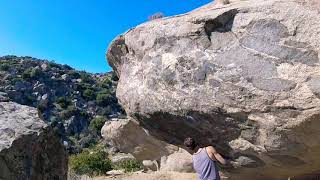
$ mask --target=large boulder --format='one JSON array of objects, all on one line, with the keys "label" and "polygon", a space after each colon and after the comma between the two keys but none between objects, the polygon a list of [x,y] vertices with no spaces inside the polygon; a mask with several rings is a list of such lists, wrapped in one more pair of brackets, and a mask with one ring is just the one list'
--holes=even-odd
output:
[{"label": "large boulder", "polygon": [[108,61],[120,78],[117,89],[117,96],[129,116],[133,117],[153,136],[170,143],[181,145],[185,137],[192,136],[202,144],[213,144],[224,154],[240,161],[243,167],[233,172],[240,178],[265,177],[284,180],[287,176],[317,171],[320,166],[320,68],[319,62],[320,42],[320,13],[314,1],[304,0],[249,0],[247,1],[231,1],[231,4],[210,4],[186,14],[145,23],[134,28],[116,38],[110,46],[107,55]]},{"label": "large boulder", "polygon": [[130,119],[117,119],[115,120],[106,122],[101,131],[101,134],[104,140],[107,144],[117,148],[123,152],[132,154],[136,159],[140,161],[145,160],[160,160],[162,156],[166,156],[173,153],[179,149],[179,148],[175,146],[159,140],[150,135],[148,131],[139,126],[138,122]]},{"label": "large boulder", "polygon": [[67,155],[59,138],[55,134],[38,116],[36,109],[11,102],[0,102],[0,179],[16,180],[27,179],[45,179],[60,180],[67,179]]}]

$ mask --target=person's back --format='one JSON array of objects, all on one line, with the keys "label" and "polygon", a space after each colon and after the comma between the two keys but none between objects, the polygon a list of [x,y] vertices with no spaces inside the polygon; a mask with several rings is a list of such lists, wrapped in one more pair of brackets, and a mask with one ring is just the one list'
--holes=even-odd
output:
[{"label": "person's back", "polygon": [[220,178],[217,166],[217,162],[211,159],[208,154],[206,149],[204,148],[202,148],[197,152],[192,155],[193,160],[193,164],[194,168],[197,173],[199,177],[199,180],[220,180]]},{"label": "person's back", "polygon": [[218,172],[217,163],[218,162],[225,165],[227,162],[215,149],[214,147],[210,146],[203,148],[199,148],[198,144],[191,138],[190,137],[185,139],[184,144],[188,149],[192,151],[193,155],[193,166],[199,177],[199,180],[220,180],[220,176]]}]

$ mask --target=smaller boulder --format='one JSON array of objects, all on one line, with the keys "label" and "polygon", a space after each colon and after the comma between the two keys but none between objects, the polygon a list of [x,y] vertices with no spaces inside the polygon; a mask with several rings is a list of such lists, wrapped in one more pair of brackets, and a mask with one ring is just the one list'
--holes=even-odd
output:
[{"label": "smaller boulder", "polygon": [[153,160],[143,160],[142,162],[144,170],[145,171],[159,171],[159,165],[157,161],[155,160],[151,161]]},{"label": "smaller boulder", "polygon": [[7,95],[7,93],[1,92],[0,93],[0,102],[5,102],[9,101],[9,99]]},{"label": "smaller boulder", "polygon": [[168,156],[165,156],[161,158],[160,171],[167,171],[184,172],[188,173],[190,172],[194,172],[193,166],[192,163],[192,155],[186,151],[182,149],[178,149],[180,150]]},{"label": "smaller boulder", "polygon": [[112,176],[122,175],[126,173],[125,172],[124,170],[113,170],[109,171],[105,174]]},{"label": "smaller boulder", "polygon": [[167,156],[175,152],[179,149],[178,147],[159,140],[150,135],[146,130],[139,126],[139,125],[136,121],[127,119],[118,119],[120,120],[107,121],[101,130],[101,134],[105,142],[110,145],[118,148],[121,152],[128,153],[132,154],[137,160],[142,161],[146,159],[153,160],[159,160],[163,156]]}]

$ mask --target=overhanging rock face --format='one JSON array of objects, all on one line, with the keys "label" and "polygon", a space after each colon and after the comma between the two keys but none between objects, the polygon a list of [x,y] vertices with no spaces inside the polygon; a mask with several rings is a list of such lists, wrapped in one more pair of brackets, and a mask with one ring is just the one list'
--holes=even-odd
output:
[{"label": "overhanging rock face", "polygon": [[320,41],[320,12],[310,1],[296,0],[253,0],[251,1],[236,1],[225,6],[211,4],[186,14],[148,22],[130,30],[116,39],[111,45],[107,54],[108,61],[120,77],[117,92],[117,96],[128,114],[135,119],[154,136],[173,144],[181,145],[184,138],[188,136],[194,137],[203,144],[214,144],[225,154],[239,161],[243,168],[231,171],[240,178],[253,177],[264,177],[282,179],[293,175],[320,170],[320,67],[319,63]]},{"label": "overhanging rock face", "polygon": [[67,179],[67,155],[59,139],[54,133],[38,116],[37,110],[33,108],[21,105],[11,102],[0,102],[0,179],[9,180],[18,180],[39,179],[62,180]]}]

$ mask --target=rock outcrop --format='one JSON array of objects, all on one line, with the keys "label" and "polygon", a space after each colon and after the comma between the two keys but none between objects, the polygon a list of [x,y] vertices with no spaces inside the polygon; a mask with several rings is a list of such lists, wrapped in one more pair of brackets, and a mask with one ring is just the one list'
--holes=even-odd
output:
[{"label": "rock outcrop", "polygon": [[318,8],[308,0],[251,0],[246,1],[233,1],[229,4],[216,6],[211,4],[189,13],[146,23],[130,30],[113,41],[108,51],[107,59],[120,78],[117,89],[117,96],[129,116],[137,120],[153,136],[172,144],[181,145],[184,138],[188,136],[194,137],[202,144],[215,144],[222,153],[238,160],[242,167],[232,172],[239,178],[266,177],[270,179],[283,179],[295,175],[319,170],[320,164],[320,67],[319,63],[320,41],[320,13]]},{"label": "rock outcrop", "polygon": [[67,179],[67,155],[61,142],[60,138],[55,135],[52,129],[47,126],[38,116],[37,110],[29,107],[20,105],[12,102],[0,102],[0,179],[10,180],[33,179],[45,179],[60,180]]}]

